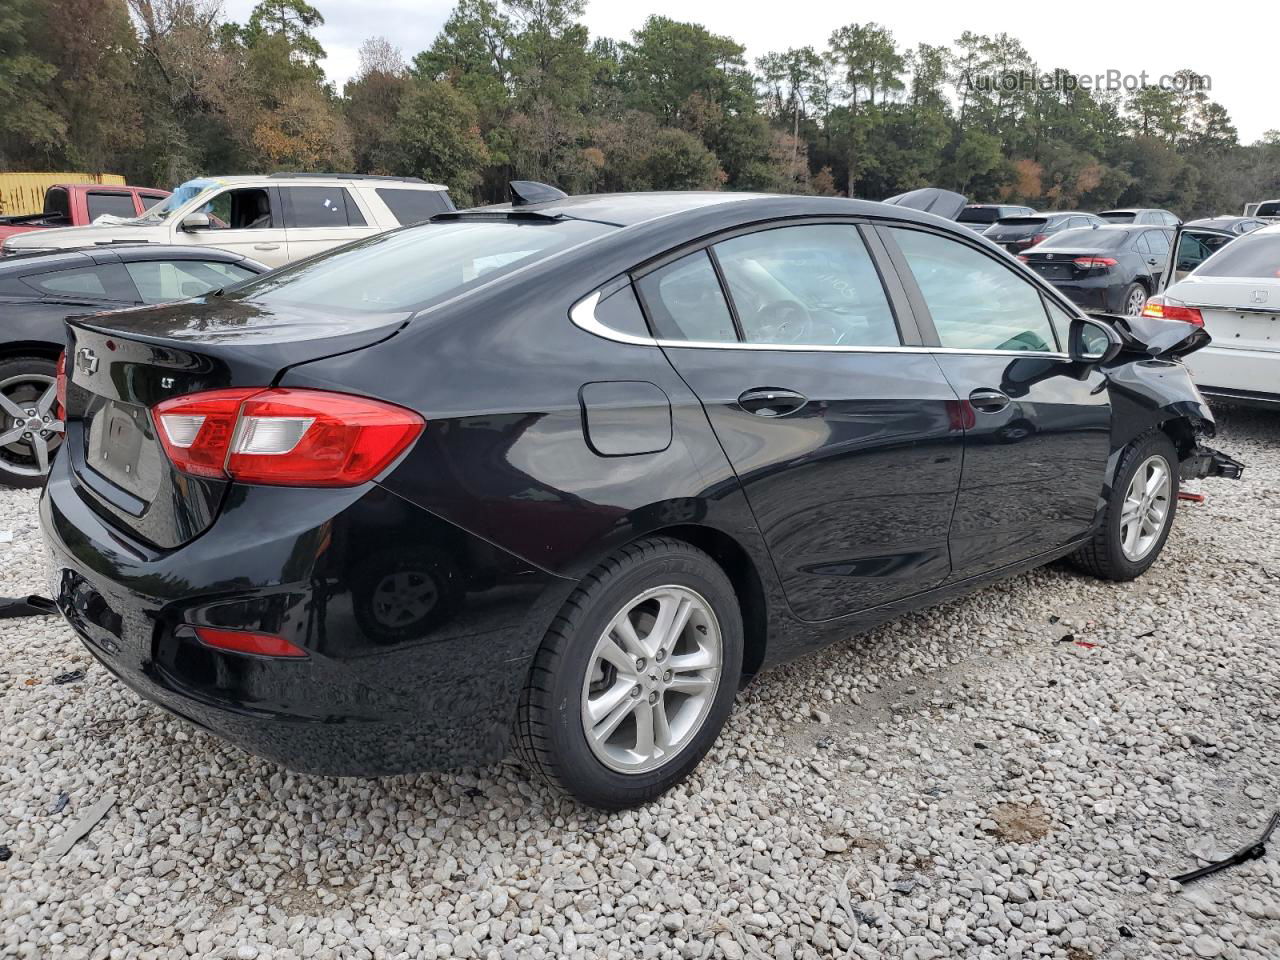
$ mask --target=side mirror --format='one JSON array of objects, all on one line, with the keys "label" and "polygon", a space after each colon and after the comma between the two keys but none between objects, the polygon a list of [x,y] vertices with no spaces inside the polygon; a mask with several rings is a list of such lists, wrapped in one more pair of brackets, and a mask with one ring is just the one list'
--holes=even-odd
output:
[{"label": "side mirror", "polygon": [[1073,360],[1095,363],[1106,363],[1114,359],[1121,351],[1123,342],[1119,334],[1109,325],[1099,321],[1077,318],[1072,320],[1069,333],[1069,353]]},{"label": "side mirror", "polygon": [[210,225],[210,218],[207,213],[199,212],[195,212],[185,216],[181,222],[181,228],[185,231],[195,231],[209,229]]}]

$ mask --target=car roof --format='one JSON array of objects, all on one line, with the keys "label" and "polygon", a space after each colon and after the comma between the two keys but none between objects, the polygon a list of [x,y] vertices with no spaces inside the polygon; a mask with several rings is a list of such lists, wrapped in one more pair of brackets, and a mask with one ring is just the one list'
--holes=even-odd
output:
[{"label": "car roof", "polygon": [[427,190],[444,191],[448,189],[446,185],[426,182],[416,177],[406,177],[329,173],[301,173],[282,172],[273,174],[213,176],[194,178],[191,182],[200,182],[215,185],[244,185],[248,184],[277,185],[282,181],[292,181],[302,185],[312,184],[316,185],[335,184],[349,185],[367,183],[372,186],[394,186]]},{"label": "car roof", "polygon": [[967,235],[972,234],[956,222],[905,206],[861,199],[726,191],[671,191],[576,195],[539,203],[514,205],[505,203],[438,214],[432,221],[454,220],[474,216],[498,215],[551,217],[598,222],[625,228],[669,217],[673,218],[718,208],[734,209],[747,221],[757,210],[768,211],[767,216],[829,216],[890,218],[934,225],[944,224]]},{"label": "car roof", "polygon": [[230,263],[240,263],[257,273],[269,269],[239,253],[206,246],[157,244],[141,241],[136,243],[122,242],[44,252],[11,255],[0,259],[0,272],[26,273],[32,270],[44,270],[93,263],[197,260]]}]

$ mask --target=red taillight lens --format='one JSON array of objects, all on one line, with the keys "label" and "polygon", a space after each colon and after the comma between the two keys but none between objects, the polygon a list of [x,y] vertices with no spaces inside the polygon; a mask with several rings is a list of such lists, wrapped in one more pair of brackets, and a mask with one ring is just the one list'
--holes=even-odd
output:
[{"label": "red taillight lens", "polygon": [[1153,296],[1147,300],[1142,312],[1142,316],[1184,322],[1197,326],[1204,326],[1203,318],[1200,310],[1169,299],[1163,296]]},{"label": "red taillight lens", "polygon": [[56,419],[65,421],[66,413],[67,387],[67,363],[66,350],[60,353],[56,367]]},{"label": "red taillight lens", "polygon": [[256,632],[205,627],[195,627],[195,633],[203,645],[226,651],[257,656],[303,658],[308,656],[307,652],[284,638],[274,635]]},{"label": "red taillight lens", "polygon": [[1030,258],[1024,255],[1019,254],[1017,257],[1018,260],[1024,263],[1030,263]]},{"label": "red taillight lens", "polygon": [[1078,257],[1073,260],[1075,265],[1084,269],[1108,269],[1118,263],[1116,259],[1108,257]]},{"label": "red taillight lens", "polygon": [[164,401],[153,409],[159,438],[175,467],[191,475],[232,479],[242,483],[293,486],[353,486],[369,481],[384,469],[420,435],[425,423],[416,413],[388,403],[343,394],[309,390],[248,388],[205,392]]},{"label": "red taillight lens", "polygon": [[1029,241],[1030,245],[1036,245],[1048,239],[1048,235],[1043,233],[1033,235]]}]

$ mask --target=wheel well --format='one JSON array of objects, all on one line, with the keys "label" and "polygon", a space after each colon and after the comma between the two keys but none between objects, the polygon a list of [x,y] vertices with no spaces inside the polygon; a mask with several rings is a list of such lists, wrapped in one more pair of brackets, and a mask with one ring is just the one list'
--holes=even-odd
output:
[{"label": "wheel well", "polygon": [[1196,434],[1192,423],[1186,418],[1173,418],[1160,423],[1159,429],[1168,436],[1173,443],[1181,460],[1191,455],[1197,444]]},{"label": "wheel well", "polygon": [[743,623],[744,641],[742,683],[747,682],[760,668],[764,661],[767,644],[767,613],[764,588],[756,566],[744,548],[730,536],[712,528],[695,525],[678,525],[658,530],[646,532],[646,536],[661,535],[682,540],[704,551],[716,561],[730,579],[738,598]]},{"label": "wheel well", "polygon": [[36,357],[56,361],[63,350],[61,345],[46,341],[13,341],[0,345],[0,360],[5,360],[17,357]]}]

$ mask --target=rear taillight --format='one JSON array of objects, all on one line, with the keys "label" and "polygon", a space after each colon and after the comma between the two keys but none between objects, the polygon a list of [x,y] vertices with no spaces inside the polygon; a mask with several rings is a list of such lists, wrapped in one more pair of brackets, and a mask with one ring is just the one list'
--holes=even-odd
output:
[{"label": "rear taillight", "polygon": [[66,350],[60,353],[56,367],[56,419],[65,421],[66,415],[67,387],[67,363]]},{"label": "rear taillight", "polygon": [[1197,326],[1204,326],[1204,321],[1200,310],[1162,296],[1158,295],[1150,298],[1146,301],[1141,316],[1146,317],[1184,322]]},{"label": "rear taillight", "polygon": [[1073,262],[1076,266],[1086,270],[1091,269],[1108,269],[1118,264],[1116,259],[1108,257],[1087,257],[1076,257]]},{"label": "rear taillight", "polygon": [[1029,242],[1030,245],[1037,245],[1048,239],[1048,234],[1040,233],[1032,236]]},{"label": "rear taillight", "polygon": [[373,479],[405,450],[422,432],[425,421],[414,412],[385,402],[343,394],[301,389],[244,388],[210,391],[166,400],[152,409],[158,436],[169,458],[180,471],[195,476],[230,479],[247,484],[330,487],[354,486]]},{"label": "rear taillight", "polygon": [[1017,257],[1018,260],[1024,263],[1030,263],[1030,258],[1024,255],[1019,254]]}]

